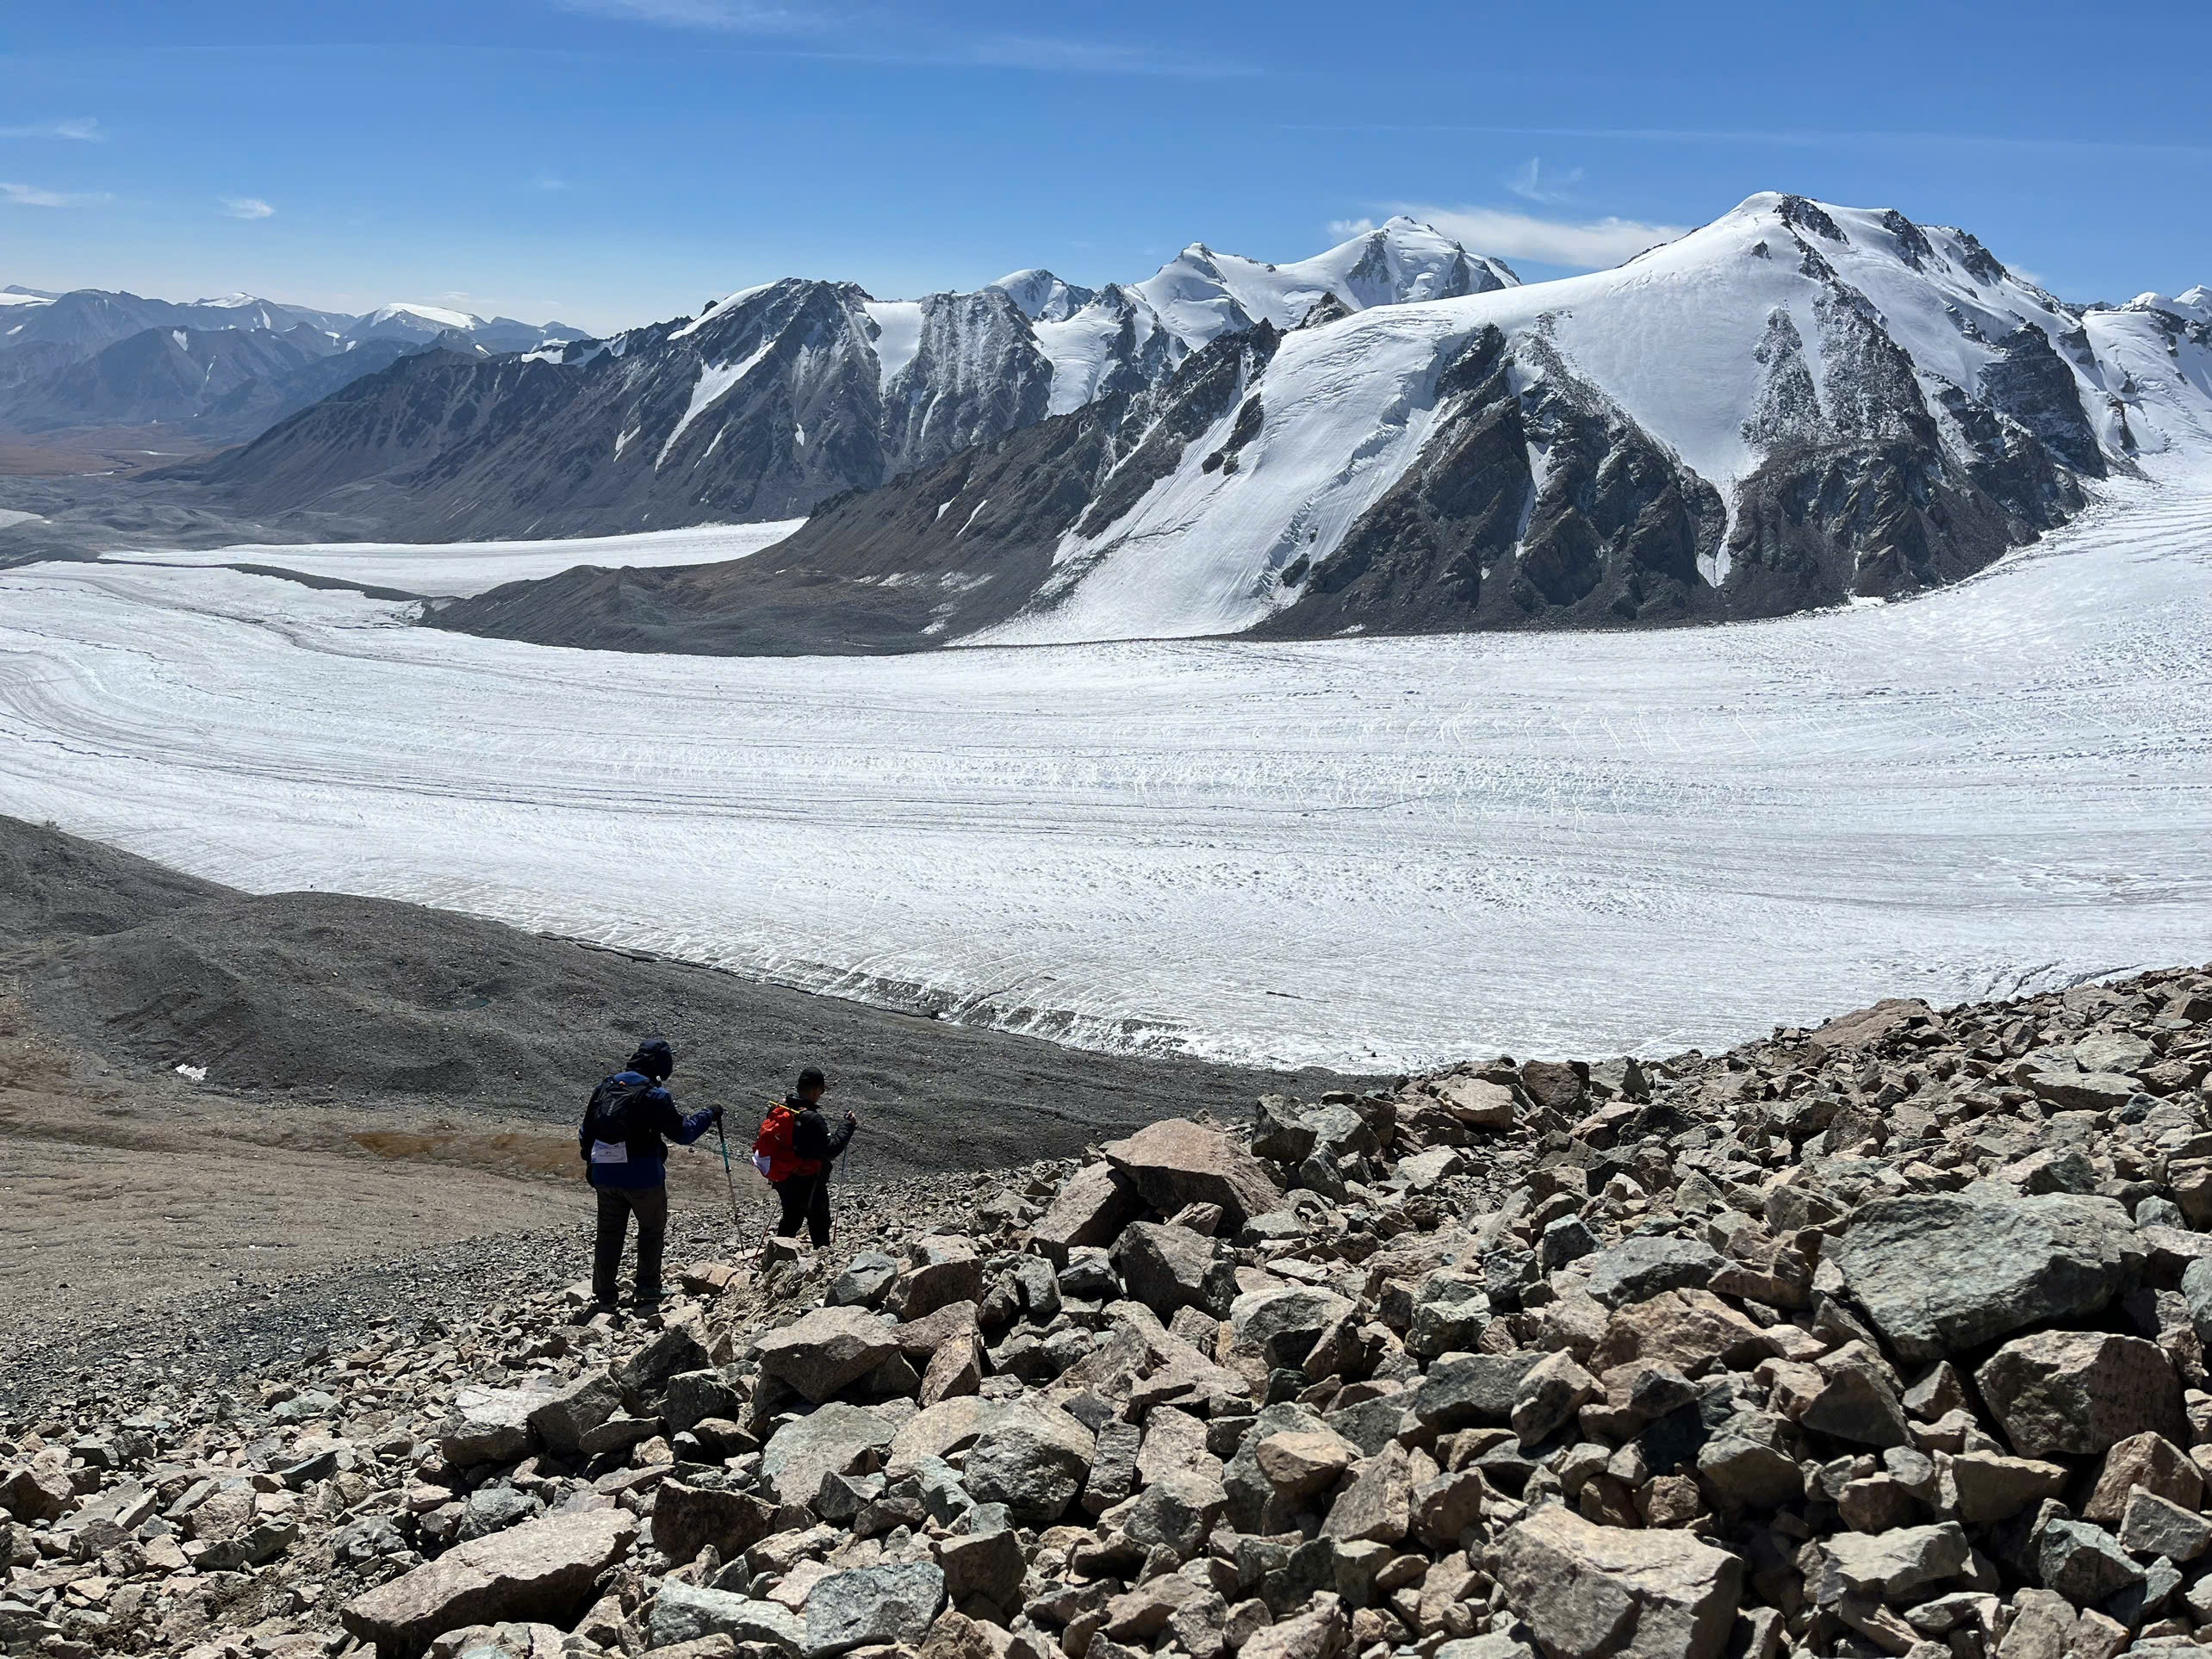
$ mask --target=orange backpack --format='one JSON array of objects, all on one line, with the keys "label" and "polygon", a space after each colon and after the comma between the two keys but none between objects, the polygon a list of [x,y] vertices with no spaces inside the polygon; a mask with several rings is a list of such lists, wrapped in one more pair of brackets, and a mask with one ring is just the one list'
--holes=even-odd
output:
[{"label": "orange backpack", "polygon": [[757,1171],[772,1184],[779,1184],[796,1175],[818,1172],[816,1161],[799,1158],[795,1150],[796,1115],[786,1103],[774,1105],[762,1122],[752,1148],[752,1160]]}]

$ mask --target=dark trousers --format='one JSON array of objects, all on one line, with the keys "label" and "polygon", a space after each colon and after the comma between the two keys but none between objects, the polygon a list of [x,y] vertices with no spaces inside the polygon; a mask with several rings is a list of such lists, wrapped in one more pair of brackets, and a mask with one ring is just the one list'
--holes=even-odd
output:
[{"label": "dark trousers", "polygon": [[593,1285],[595,1301],[610,1304],[617,1300],[618,1272],[630,1216],[634,1213],[637,1224],[637,1293],[641,1300],[657,1296],[661,1289],[662,1259],[668,1208],[665,1185],[635,1189],[597,1188],[598,1205]]},{"label": "dark trousers", "polygon": [[795,1175],[775,1185],[783,1211],[776,1230],[780,1236],[795,1237],[803,1222],[808,1229],[813,1245],[825,1247],[830,1240],[830,1219],[828,1177],[824,1175]]}]

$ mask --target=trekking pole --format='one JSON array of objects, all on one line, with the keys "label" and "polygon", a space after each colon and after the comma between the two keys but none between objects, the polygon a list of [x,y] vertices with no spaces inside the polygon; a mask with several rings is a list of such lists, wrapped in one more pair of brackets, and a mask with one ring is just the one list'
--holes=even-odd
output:
[{"label": "trekking pole", "polygon": [[733,1227],[743,1231],[735,1190],[733,1172],[722,1120],[718,1115],[716,1120],[716,1126],[725,1169],[725,1179],[731,1205]]}]

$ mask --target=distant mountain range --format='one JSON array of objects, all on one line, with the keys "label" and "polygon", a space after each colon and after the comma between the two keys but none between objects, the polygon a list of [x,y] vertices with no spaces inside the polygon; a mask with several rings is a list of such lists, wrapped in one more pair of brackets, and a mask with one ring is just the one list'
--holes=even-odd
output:
[{"label": "distant mountain range", "polygon": [[1147,280],[1090,289],[1029,269],[973,291],[885,302],[852,283],[792,278],[730,294],[691,318],[496,355],[454,332],[281,420],[251,444],[166,475],[232,514],[416,540],[563,536],[812,516],[798,534],[742,562],[683,569],[574,571],[440,607],[438,625],[554,643],[732,652],[911,650],[948,644],[1246,633],[1290,636],[1718,621],[1908,593],[1967,575],[2077,512],[2094,481],[2178,452],[2212,457],[2212,289],[2072,306],[2006,267],[1970,233],[1770,193],[1610,271],[1538,284],[1409,219],[1396,219],[1302,263],[1271,265],[1193,245]]},{"label": "distant mountain range", "polygon": [[95,289],[54,294],[13,286],[0,290],[0,428],[32,432],[83,427],[178,425],[208,443],[240,442],[363,375],[388,368],[401,357],[435,346],[473,356],[509,352],[582,339],[581,332],[560,324],[532,325],[506,318],[487,320],[443,308],[394,304],[357,316],[283,304],[245,295],[180,303]]},{"label": "distant mountain range", "polygon": [[599,533],[712,520],[767,520],[804,515],[826,499],[936,465],[960,451],[1107,398],[1146,400],[1194,352],[1216,339],[1348,315],[1369,307],[1477,294],[1513,283],[1512,271],[1409,220],[1397,220],[1301,264],[1273,266],[1192,245],[1146,282],[1089,290],[1032,269],[976,290],[883,302],[851,283],[791,278],[731,294],[698,314],[600,339],[488,361],[431,352],[360,382],[202,474],[255,513],[345,503],[380,515],[395,533],[426,538]]}]

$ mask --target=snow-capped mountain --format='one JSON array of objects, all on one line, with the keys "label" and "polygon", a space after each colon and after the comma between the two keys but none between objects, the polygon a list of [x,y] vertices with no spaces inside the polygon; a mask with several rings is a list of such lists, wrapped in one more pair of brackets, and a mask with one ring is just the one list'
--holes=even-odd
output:
[{"label": "snow-capped mountain", "polygon": [[[609,581],[588,571],[466,602],[441,621],[523,637],[717,649],[910,649],[954,642],[1027,643],[1258,631],[1279,636],[1683,621],[1778,613],[1861,596],[1894,596],[1969,574],[2078,509],[2087,482],[2169,449],[2212,450],[2212,357],[2204,290],[2112,308],[2071,308],[2006,268],[1968,233],[1769,193],[1612,271],[1339,314],[1314,304],[1299,325],[1221,331],[1153,389],[1109,395],[823,511],[796,537],[739,565]],[[1244,299],[1177,274],[1162,324],[1183,341]]]},{"label": "snow-capped mountain", "polygon": [[1033,269],[972,292],[881,301],[854,284],[793,278],[736,291],[691,318],[476,363],[426,355],[355,387],[202,473],[257,513],[302,508],[342,489],[351,505],[376,504],[399,533],[423,537],[578,534],[720,519],[775,519],[805,514],[827,498],[936,465],[960,450],[1109,397],[1141,400],[1157,392],[1190,353],[1223,332],[1501,286],[1512,273],[1410,221],[1395,221],[1302,264],[1277,267],[1193,248],[1145,283],[1089,290]]},{"label": "snow-capped mountain", "polygon": [[506,318],[487,320],[440,308],[395,304],[357,317],[239,294],[181,302],[90,289],[56,294],[12,287],[0,293],[0,426],[27,431],[78,426],[192,424],[210,441],[238,441],[360,376],[386,368],[402,352],[439,345],[485,356],[582,339],[581,332],[560,324],[532,325]]}]

